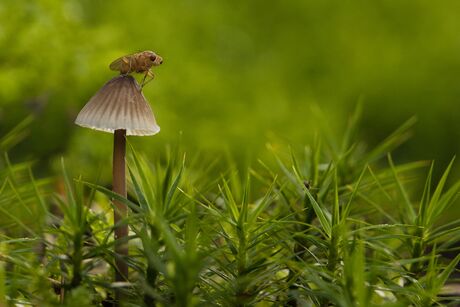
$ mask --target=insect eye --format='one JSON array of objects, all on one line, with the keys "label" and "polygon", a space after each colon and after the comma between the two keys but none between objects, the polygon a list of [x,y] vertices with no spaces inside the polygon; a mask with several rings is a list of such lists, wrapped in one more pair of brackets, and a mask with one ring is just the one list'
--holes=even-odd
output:
[{"label": "insect eye", "polygon": [[155,55],[151,55],[150,58],[151,61],[155,61],[156,57]]}]

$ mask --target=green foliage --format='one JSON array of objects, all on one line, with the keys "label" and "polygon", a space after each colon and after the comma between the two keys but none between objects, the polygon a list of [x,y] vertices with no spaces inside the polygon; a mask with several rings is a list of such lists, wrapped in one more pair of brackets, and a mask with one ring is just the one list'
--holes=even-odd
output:
[{"label": "green foliage", "polygon": [[[271,147],[272,157],[241,173],[232,164],[215,180],[216,164],[201,158],[187,159],[180,148],[169,150],[160,158],[151,159],[131,146],[129,158],[129,193],[126,199],[99,184],[88,182],[68,174],[69,168],[62,163],[61,175],[55,180],[63,187],[50,194],[50,179],[34,179],[28,163],[11,163],[6,156],[0,170],[2,185],[1,209],[4,214],[0,246],[0,304],[32,304],[42,306],[87,306],[112,304],[115,290],[125,292],[123,306],[427,306],[437,305],[454,306],[460,302],[451,287],[458,282],[455,278],[459,264],[460,225],[458,221],[444,222],[445,216],[460,194],[460,182],[447,184],[454,161],[449,164],[438,180],[434,178],[434,163],[418,162],[396,164],[387,152],[406,138],[412,120],[403,125],[372,150],[364,151],[355,136],[357,120],[354,116],[339,143],[332,137],[320,138],[301,152]],[[121,256],[114,254],[112,198],[118,200],[130,207],[130,215],[119,223],[129,223],[129,256],[125,259],[130,269],[129,283],[112,282],[115,268],[114,259]],[[21,125],[5,138],[13,145],[16,134],[19,140],[28,125]],[[429,166],[425,181],[421,170]]]},{"label": "green foliage", "polygon": [[[459,167],[452,157],[459,149],[459,84],[458,3],[450,0],[441,5],[428,1],[355,1],[343,3],[316,0],[273,2],[251,1],[146,1],[6,0],[0,2],[0,84],[0,249],[0,306],[105,306],[115,303],[128,306],[459,306],[458,287],[460,232],[457,208],[460,192]],[[108,189],[110,135],[77,128],[72,123],[80,109],[102,84],[114,75],[107,66],[114,58],[143,49],[153,49],[165,58],[165,65],[156,69],[156,80],[145,88],[145,95],[152,103],[163,132],[154,138],[130,139],[128,198],[121,197]],[[113,198],[129,206],[129,216],[120,222],[129,224],[129,254],[126,258],[130,271],[129,282],[112,282],[116,270],[113,233]],[[163,149],[180,134],[183,148]],[[341,125],[357,99],[358,103],[347,125]],[[124,292],[124,302],[114,302],[115,290]],[[416,138],[398,149],[413,133],[417,119]],[[384,137],[399,121],[410,118],[392,133]],[[436,164],[424,160],[436,156]]]},{"label": "green foliage", "polygon": [[[395,157],[406,160],[435,158],[442,165],[447,164],[453,153],[459,153],[458,133],[460,125],[456,115],[460,113],[458,78],[460,63],[456,29],[460,27],[457,0],[445,0],[441,6],[431,1],[352,1],[348,3],[314,0],[266,3],[259,0],[249,1],[158,0],[153,3],[147,0],[113,0],[108,4],[102,1],[76,0],[3,0],[0,4],[0,19],[4,20],[0,32],[0,134],[4,134],[20,120],[31,114],[36,117],[30,137],[10,154],[22,161],[27,158],[40,159],[40,171],[60,170],[60,157],[65,154],[68,166],[89,165],[81,171],[93,181],[97,178],[100,163],[104,165],[102,178],[108,182],[110,177],[104,163],[109,150],[110,136],[75,127],[73,123],[78,112],[93,94],[114,74],[107,68],[110,62],[121,55],[151,48],[164,57],[166,63],[156,70],[156,79],[145,88],[145,95],[152,104],[162,131],[156,138],[144,138],[135,145],[150,154],[165,152],[161,149],[182,131],[187,152],[202,150],[218,152],[228,148],[241,164],[249,157],[258,158],[266,154],[263,149],[267,141],[277,146],[310,143],[315,132],[321,133],[320,125],[334,131],[342,130],[343,117],[353,109],[356,101],[361,99],[365,107],[357,131],[372,147],[397,124],[414,115],[419,119],[416,136]],[[326,116],[318,118],[318,105]]]}]

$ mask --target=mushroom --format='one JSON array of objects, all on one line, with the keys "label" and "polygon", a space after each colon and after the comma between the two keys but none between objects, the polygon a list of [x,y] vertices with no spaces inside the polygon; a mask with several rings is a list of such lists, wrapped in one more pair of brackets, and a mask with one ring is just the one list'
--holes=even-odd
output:
[{"label": "mushroom", "polygon": [[134,78],[130,75],[120,75],[107,82],[89,101],[80,112],[74,122],[78,125],[93,129],[112,133],[118,130],[126,130],[126,135],[137,135],[141,136],[148,135],[153,135],[159,132],[160,128],[157,124],[151,109],[141,90],[140,86]]},{"label": "mushroom", "polygon": [[[126,168],[125,164],[126,146],[126,135],[152,135],[158,133],[160,129],[156,122],[152,111],[142,92],[142,90],[135,78],[130,75],[123,74],[108,81],[89,101],[80,112],[75,121],[77,125],[107,132],[114,133],[113,166],[113,192],[125,197],[127,196],[126,189]],[[128,225],[117,225],[121,220],[127,216],[128,212],[126,205],[118,201],[114,200],[114,223],[116,226],[114,231],[115,237],[115,255],[117,255],[115,260],[116,270],[115,281],[126,281],[128,278],[128,266],[124,259],[128,254],[128,243],[125,241],[128,236]]]}]

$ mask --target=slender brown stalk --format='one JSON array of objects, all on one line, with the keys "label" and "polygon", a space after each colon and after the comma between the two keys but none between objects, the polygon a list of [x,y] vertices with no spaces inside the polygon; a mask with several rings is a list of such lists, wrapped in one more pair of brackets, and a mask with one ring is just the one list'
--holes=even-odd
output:
[{"label": "slender brown stalk", "polygon": [[[127,197],[126,186],[126,169],[125,165],[126,145],[126,130],[122,129],[114,131],[113,171],[113,191],[118,194],[124,197]],[[115,281],[128,281],[128,266],[124,259],[128,256],[128,244],[127,240],[128,234],[128,225],[126,224],[115,227],[115,256],[116,254],[115,262],[116,266]],[[128,211],[126,205],[118,201],[114,200],[115,209],[114,212],[114,221],[115,225],[128,215]],[[120,293],[116,292],[117,300],[121,297]]]}]

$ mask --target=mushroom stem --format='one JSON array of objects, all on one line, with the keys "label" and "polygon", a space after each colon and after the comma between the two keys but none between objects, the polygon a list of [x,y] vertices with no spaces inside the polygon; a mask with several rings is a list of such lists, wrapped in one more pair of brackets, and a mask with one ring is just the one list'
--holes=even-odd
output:
[{"label": "mushroom stem", "polygon": [[[128,267],[125,259],[128,255],[128,244],[127,240],[128,234],[128,223],[122,223],[122,225],[118,225],[123,219],[127,217],[128,211],[126,205],[114,199],[114,220],[115,228],[114,232],[115,236],[115,264],[116,266],[115,281],[128,281]],[[126,187],[126,169],[125,165],[126,147],[126,129],[119,129],[114,131],[113,171],[113,192],[125,197],[127,196]],[[120,296],[118,292],[116,296]]]}]

